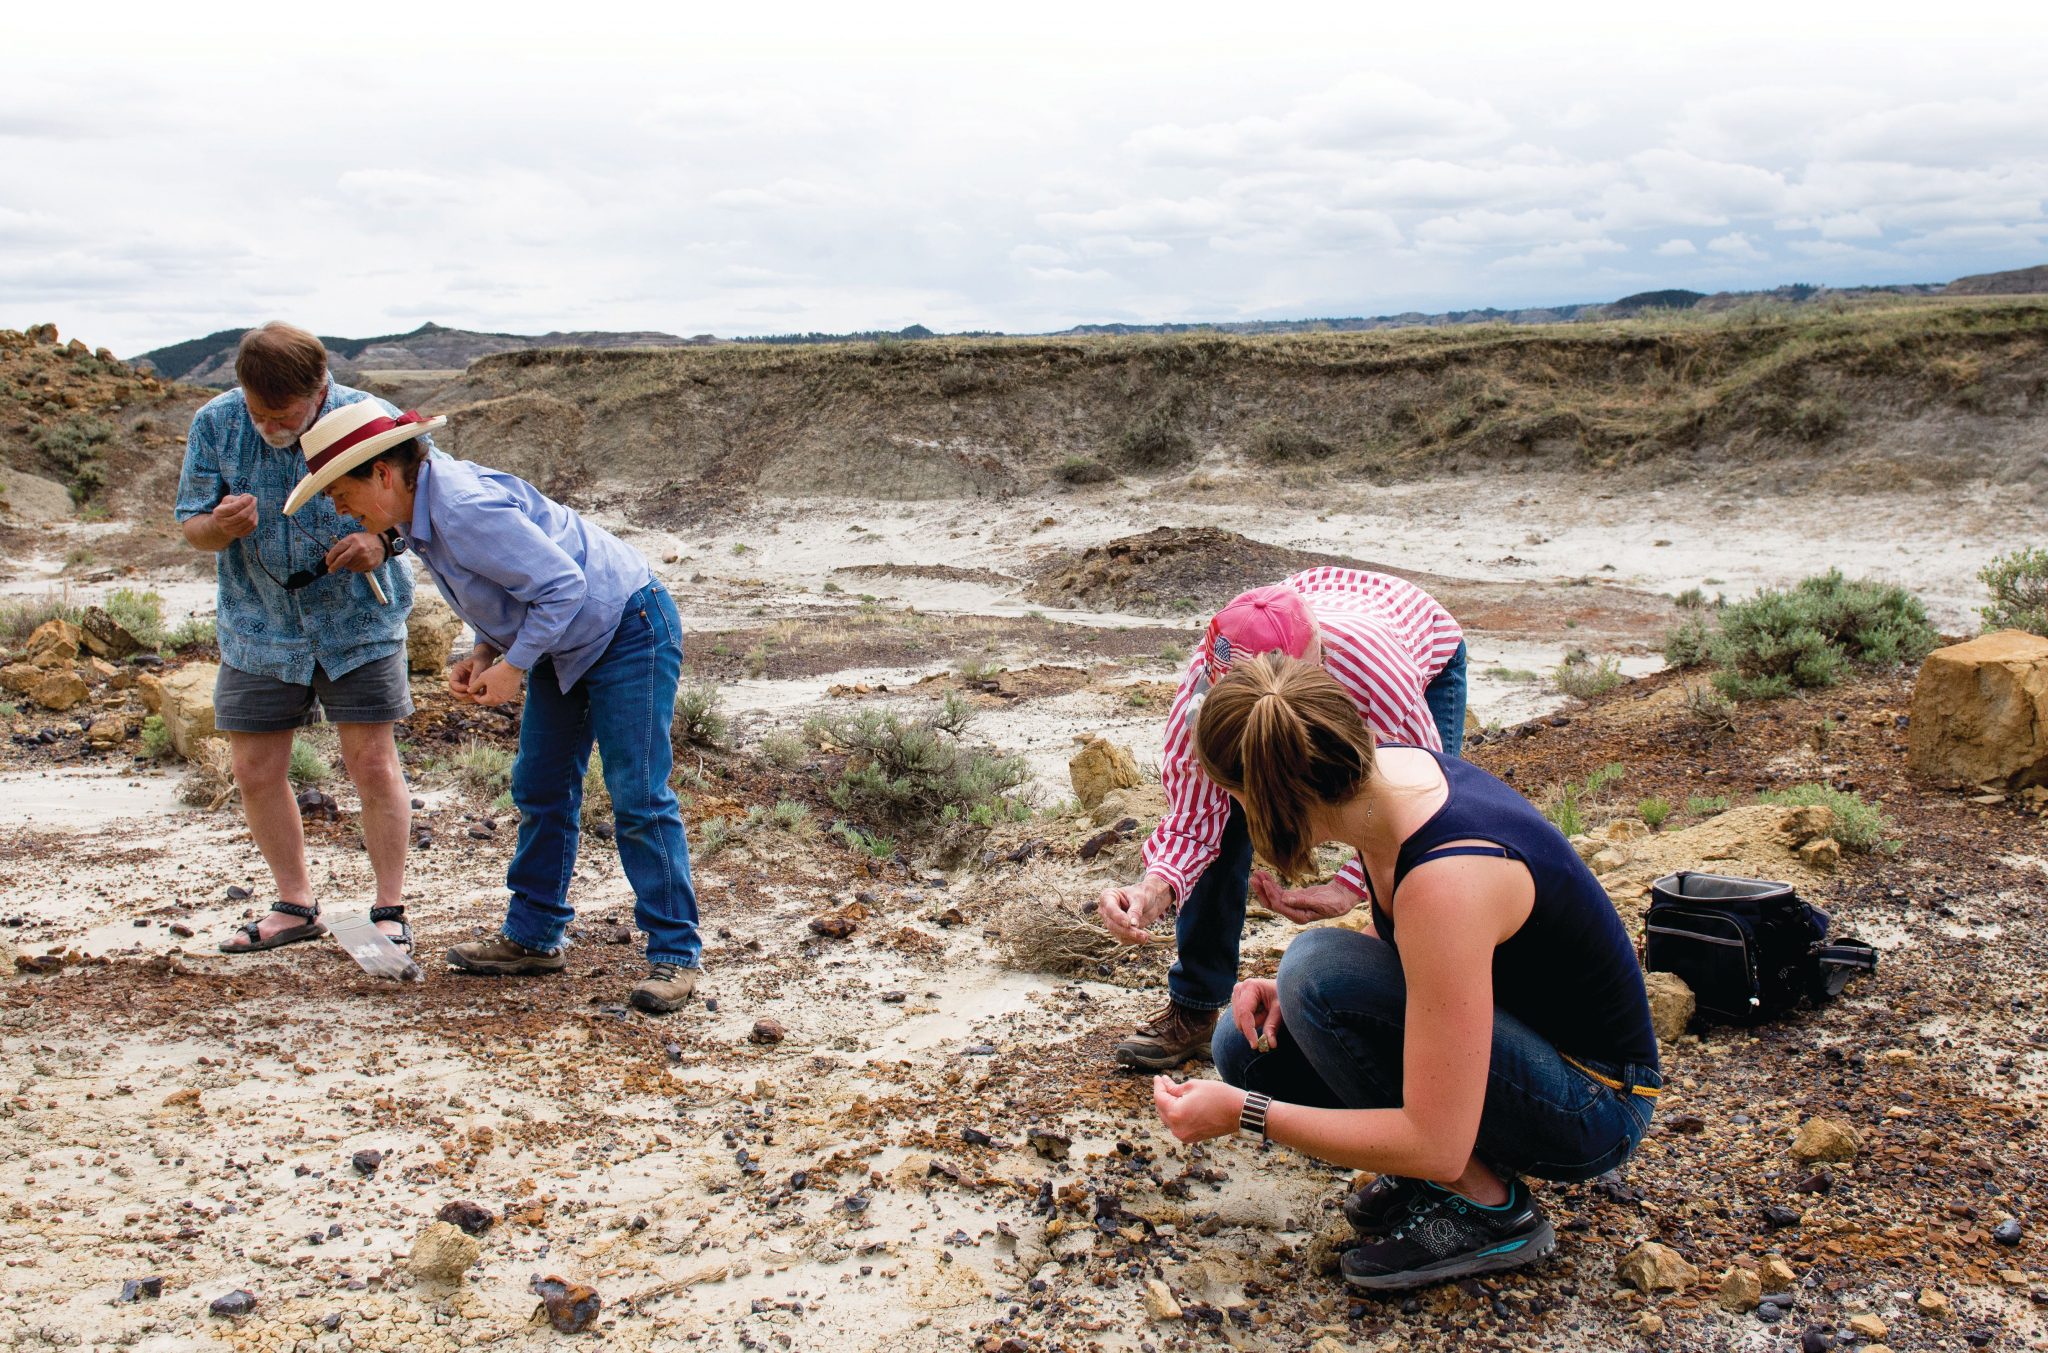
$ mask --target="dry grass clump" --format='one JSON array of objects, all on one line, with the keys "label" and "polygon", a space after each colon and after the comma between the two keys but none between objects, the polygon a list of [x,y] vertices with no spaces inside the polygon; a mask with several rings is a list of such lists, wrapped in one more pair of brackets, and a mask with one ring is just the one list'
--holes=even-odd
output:
[{"label": "dry grass clump", "polygon": [[1004,963],[1018,971],[1066,974],[1089,970],[1116,952],[1118,944],[1091,912],[1085,915],[1075,898],[1057,893],[1035,892],[1014,898],[1001,908],[995,924]]}]

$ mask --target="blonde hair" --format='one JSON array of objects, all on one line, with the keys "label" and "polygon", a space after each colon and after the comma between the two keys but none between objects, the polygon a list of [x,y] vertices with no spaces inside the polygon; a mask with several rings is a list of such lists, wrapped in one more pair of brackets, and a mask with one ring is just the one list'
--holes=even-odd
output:
[{"label": "blonde hair", "polygon": [[1316,841],[1308,839],[1308,818],[1314,808],[1339,806],[1358,796],[1375,773],[1375,743],[1351,696],[1322,666],[1276,653],[1237,663],[1206,697],[1198,716],[1194,739],[1199,762],[1212,781],[1242,802],[1253,847],[1289,882],[1306,872]]}]

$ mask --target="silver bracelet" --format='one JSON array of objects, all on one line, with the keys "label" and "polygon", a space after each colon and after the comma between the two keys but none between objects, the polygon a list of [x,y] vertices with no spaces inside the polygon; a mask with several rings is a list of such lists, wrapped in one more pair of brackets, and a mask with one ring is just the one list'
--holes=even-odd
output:
[{"label": "silver bracelet", "polygon": [[1239,1124],[1240,1131],[1257,1134],[1263,1140],[1267,1140],[1266,1127],[1268,1110],[1272,1102],[1270,1096],[1255,1092],[1248,1092],[1241,1110]]}]

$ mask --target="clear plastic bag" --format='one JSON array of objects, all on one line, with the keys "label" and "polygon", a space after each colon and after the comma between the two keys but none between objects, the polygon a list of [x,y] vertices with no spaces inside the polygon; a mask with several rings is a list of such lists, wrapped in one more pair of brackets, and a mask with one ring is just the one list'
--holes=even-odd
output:
[{"label": "clear plastic bag", "polygon": [[375,926],[366,913],[336,917],[327,923],[334,938],[365,972],[373,976],[402,981],[422,981],[425,974],[409,952],[395,944]]}]

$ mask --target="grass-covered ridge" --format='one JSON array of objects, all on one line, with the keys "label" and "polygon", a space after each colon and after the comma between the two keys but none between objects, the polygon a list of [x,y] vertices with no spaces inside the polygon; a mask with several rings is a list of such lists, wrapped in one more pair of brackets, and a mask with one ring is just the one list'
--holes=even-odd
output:
[{"label": "grass-covered ridge", "polygon": [[[480,358],[441,401],[476,401],[473,427],[497,449],[524,440],[559,473],[567,450],[616,452],[588,469],[650,480],[655,511],[665,496],[714,486],[791,493],[864,492],[906,497],[999,494],[1098,478],[1173,475],[1218,450],[1261,475],[1380,478],[1503,461],[1602,470],[1675,459],[1697,465],[1802,460],[1834,454],[1885,459],[1884,430],[1927,415],[2020,421],[2048,389],[2048,298],[1873,300],[1832,307],[1755,307],[1582,324],[1482,325],[1334,333],[895,341],[800,347],[737,344],[713,348],[532,350]],[[2000,456],[1997,437],[1957,438],[1975,458]],[[1907,473],[1931,472],[1925,446],[1894,457]]]}]

